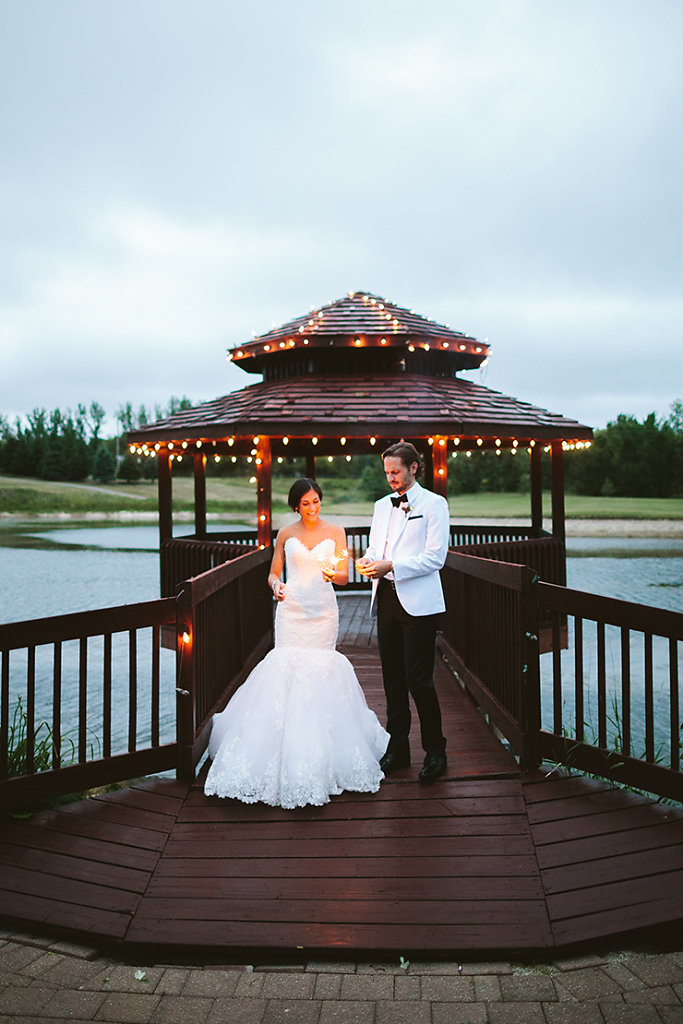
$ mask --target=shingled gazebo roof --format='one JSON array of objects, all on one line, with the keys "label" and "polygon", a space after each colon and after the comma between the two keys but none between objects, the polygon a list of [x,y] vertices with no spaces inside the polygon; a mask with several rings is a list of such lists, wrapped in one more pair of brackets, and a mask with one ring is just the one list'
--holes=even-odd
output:
[{"label": "shingled gazebo roof", "polygon": [[[465,333],[452,330],[449,325],[439,323],[377,295],[361,291],[354,292],[292,320],[232,349],[228,357],[248,372],[263,373],[266,378],[283,375],[283,370],[293,372],[342,370],[348,373],[353,367],[379,370],[404,369],[410,372],[444,372],[450,375],[460,370],[478,368],[488,356],[489,345]],[[424,357],[430,352],[429,363]]]},{"label": "shingled gazebo roof", "polygon": [[129,442],[140,445],[211,441],[235,443],[258,434],[276,439],[311,439],[419,437],[434,434],[459,438],[463,448],[491,441],[512,444],[513,440],[576,441],[591,439],[591,427],[456,376],[462,369],[478,367],[489,355],[488,344],[367,292],[355,292],[233,348],[228,357],[246,371],[263,373],[265,380],[128,433]]},{"label": "shingled gazebo roof", "polygon": [[214,439],[255,434],[296,437],[323,437],[410,436],[435,433],[467,437],[538,439],[590,439],[592,429],[573,420],[465,380],[400,374],[368,376],[361,380],[342,375],[328,376],[315,375],[258,383],[182,412],[130,433],[129,437],[134,443],[177,441],[184,439]]}]

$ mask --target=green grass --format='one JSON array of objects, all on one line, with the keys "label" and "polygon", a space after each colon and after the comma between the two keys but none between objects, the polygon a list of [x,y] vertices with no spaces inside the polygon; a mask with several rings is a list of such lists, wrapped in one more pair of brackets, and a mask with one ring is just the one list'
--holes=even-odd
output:
[{"label": "green grass", "polygon": [[[11,513],[13,518],[70,514],[78,517],[89,513],[152,512],[157,511],[157,488],[154,482],[103,485],[95,484],[71,484],[0,476],[0,513]],[[683,499],[592,497],[566,495],[566,518],[627,519],[683,519]],[[530,515],[530,495],[521,493],[482,493],[452,496],[448,499],[453,519],[517,518],[528,519]],[[256,488],[247,478],[208,477],[207,482],[207,510],[216,513],[254,513],[256,500]],[[356,480],[327,479],[321,474],[320,482],[325,494],[325,509],[330,515],[369,516],[372,510],[372,502],[363,499]],[[175,477],[173,481],[174,511],[192,511],[194,504],[192,477]],[[291,480],[277,477],[273,481],[273,511],[286,512],[286,498]],[[543,506],[544,515],[549,516],[551,509],[550,496],[545,494]]]}]

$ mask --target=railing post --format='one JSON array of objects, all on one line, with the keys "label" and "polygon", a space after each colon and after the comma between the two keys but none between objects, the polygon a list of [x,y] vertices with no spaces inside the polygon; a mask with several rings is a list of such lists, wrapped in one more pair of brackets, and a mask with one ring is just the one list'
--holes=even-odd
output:
[{"label": "railing post", "polygon": [[527,578],[521,596],[523,607],[524,640],[523,649],[523,711],[524,719],[521,723],[524,737],[523,749],[520,753],[520,762],[522,769],[529,770],[537,768],[541,762],[540,743],[541,719],[539,626],[538,591],[539,576],[531,570],[526,569]]},{"label": "railing post", "polygon": [[194,611],[192,597],[192,586],[189,580],[180,585],[176,600],[176,642],[177,646],[176,681],[177,757],[176,776],[179,780],[190,781],[194,779],[193,747],[195,738],[196,698],[194,657],[195,633]]}]

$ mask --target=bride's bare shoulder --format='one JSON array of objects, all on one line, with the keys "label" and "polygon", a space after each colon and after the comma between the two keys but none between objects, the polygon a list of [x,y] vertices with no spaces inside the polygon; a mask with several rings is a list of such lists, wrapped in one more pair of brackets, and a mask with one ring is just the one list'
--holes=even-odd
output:
[{"label": "bride's bare shoulder", "polygon": [[291,537],[296,535],[296,532],[294,528],[294,524],[290,524],[286,526],[279,529],[277,535],[277,541],[283,544]]},{"label": "bride's bare shoulder", "polygon": [[341,541],[343,545],[345,538],[345,532],[343,526],[326,521],[319,521],[319,525],[324,531],[324,535],[333,539],[337,542]]}]

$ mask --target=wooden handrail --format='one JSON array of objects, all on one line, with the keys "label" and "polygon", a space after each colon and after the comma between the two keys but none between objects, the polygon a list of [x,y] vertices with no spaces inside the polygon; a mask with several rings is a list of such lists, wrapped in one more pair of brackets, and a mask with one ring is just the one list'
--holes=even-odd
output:
[{"label": "wooden handrail", "polygon": [[[441,643],[458,678],[517,752],[525,768],[547,759],[678,800],[683,800],[683,775],[681,771],[681,729],[679,697],[680,657],[679,646],[683,638],[683,614],[583,592],[529,578],[530,569],[450,551],[443,575],[448,604]],[[610,745],[608,723],[610,690],[606,660],[606,628],[617,630],[620,668],[611,690],[618,704],[617,741]],[[653,648],[658,639],[661,656],[669,659],[663,685],[668,718],[668,736],[656,730],[654,718],[654,687]],[[592,685],[585,671],[587,624],[592,622],[597,635],[596,680]],[[586,708],[591,701],[597,708],[596,737],[586,737]],[[543,681],[541,654],[545,650],[553,670],[550,691]],[[634,723],[643,719],[642,753],[634,747]],[[575,721],[567,721],[566,701],[569,694],[575,710]],[[634,660],[633,644],[642,644],[642,659]],[[542,726],[552,711],[552,726]],[[657,755],[658,743],[669,753]],[[637,687],[631,676],[639,671]],[[566,650],[571,639],[574,652]]]},{"label": "wooden handrail", "polygon": [[[177,597],[0,625],[0,806],[8,810],[68,792],[173,768],[183,777],[191,775],[205,745],[211,710],[222,703],[272,641],[272,597],[266,580],[271,551],[253,551],[182,583]],[[172,627],[175,651],[176,741],[161,743],[159,727],[160,650]],[[19,695],[24,695],[26,756],[23,774],[9,774],[10,717]],[[76,706],[70,724],[75,762],[63,764],[62,696],[68,684]],[[111,749],[113,684],[117,684],[120,706],[126,709],[123,723],[124,749]],[[44,723],[49,732],[50,765],[37,764],[36,738]],[[112,636],[121,635],[126,648],[117,673],[112,672]],[[150,660],[142,665],[138,633],[152,629]],[[95,740],[96,751],[91,750],[88,715],[95,702],[100,720]],[[47,648],[41,666],[49,665],[52,676],[37,680],[37,652]],[[138,741],[138,723],[144,712],[149,714],[149,735]],[[68,668],[64,644],[77,644]]]}]

